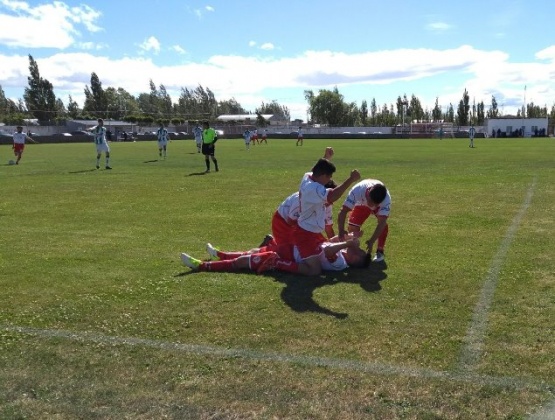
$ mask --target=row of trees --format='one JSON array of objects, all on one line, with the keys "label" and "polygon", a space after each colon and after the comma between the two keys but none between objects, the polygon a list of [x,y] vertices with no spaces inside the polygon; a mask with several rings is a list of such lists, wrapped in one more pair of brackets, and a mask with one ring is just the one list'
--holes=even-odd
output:
[{"label": "row of trees", "polygon": [[91,75],[90,84],[84,87],[85,101],[82,109],[70,94],[67,107],[62,100],[56,97],[52,84],[41,76],[36,61],[29,54],[29,70],[28,85],[25,89],[23,99],[19,99],[17,103],[7,98],[0,84],[0,121],[10,125],[23,123],[26,118],[37,118],[40,124],[51,124],[68,119],[93,119],[102,118],[120,120],[149,125],[155,122],[171,122],[179,125],[187,121],[212,120],[222,114],[252,114],[263,126],[264,120],[261,114],[274,114],[286,120],[290,120],[290,110],[275,101],[263,103],[252,112],[245,110],[234,98],[218,101],[211,90],[200,85],[194,89],[182,88],[177,103],[173,103],[164,85],[157,86],[150,80],[150,91],[134,96],[121,87],[103,87],[101,80],[94,71]]},{"label": "row of trees", "polygon": [[[258,125],[266,125],[261,114],[272,114],[286,120],[290,119],[290,110],[275,101],[263,103],[253,112],[245,110],[234,98],[218,101],[211,90],[200,85],[194,89],[182,88],[177,102],[173,103],[164,85],[157,86],[150,79],[149,91],[135,96],[120,87],[103,87],[99,77],[94,71],[91,75],[90,84],[84,88],[85,100],[83,108],[69,95],[67,108],[62,100],[56,97],[52,84],[41,76],[36,62],[30,54],[28,83],[23,96],[17,103],[6,97],[0,84],[0,121],[9,124],[19,124],[28,118],[36,118],[42,124],[49,124],[67,119],[95,119],[100,117],[148,125],[160,121],[181,124],[186,121],[211,120],[222,114],[254,114]],[[364,99],[359,107],[355,102],[347,103],[336,87],[331,90],[320,89],[316,95],[311,89],[304,92],[311,123],[333,126],[391,126],[415,120],[429,122],[447,121],[460,126],[483,125],[485,118],[495,118],[501,116],[496,99],[493,95],[488,110],[483,101],[470,104],[470,96],[466,89],[457,105],[450,104],[443,110],[437,97],[433,109],[424,108],[419,98],[412,94],[409,99],[406,94],[398,97],[395,103],[378,105],[374,97],[369,104]],[[548,113],[547,106],[539,107],[532,102],[518,110],[516,117],[546,117],[555,118],[555,104]]]},{"label": "row of trees", "polygon": [[[436,98],[434,109],[424,109],[420,100],[413,94],[409,99],[405,93],[404,97],[399,96],[395,104],[389,104],[377,105],[375,98],[371,100],[369,108],[366,100],[362,100],[360,108],[355,102],[347,103],[336,87],[331,90],[321,90],[316,94],[310,90],[305,91],[305,97],[309,106],[308,112],[312,123],[327,124],[331,126],[392,126],[412,121],[431,122],[449,122],[459,126],[478,125],[483,125],[486,118],[497,118],[502,116],[499,110],[496,98],[492,95],[490,107],[486,112],[484,101],[470,104],[470,97],[468,92],[465,88],[461,99],[455,108],[451,102],[445,110],[439,105],[439,98]],[[548,117],[555,118],[555,104],[548,113],[547,107],[539,107],[532,102],[517,111],[516,117],[526,116],[530,118]]]}]

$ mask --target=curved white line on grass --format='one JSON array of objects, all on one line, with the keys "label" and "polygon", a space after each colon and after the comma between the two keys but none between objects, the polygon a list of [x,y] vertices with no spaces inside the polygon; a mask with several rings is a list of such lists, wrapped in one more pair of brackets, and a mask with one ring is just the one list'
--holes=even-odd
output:
[{"label": "curved white line on grass", "polygon": [[5,326],[0,326],[0,330],[51,339],[58,338],[81,342],[91,342],[110,345],[135,346],[160,349],[166,351],[173,351],[203,356],[212,356],[224,358],[239,358],[250,360],[300,364],[311,367],[322,367],[384,375],[392,375],[466,382],[481,385],[489,385],[510,388],[553,392],[555,384],[542,381],[535,381],[509,377],[499,377],[460,372],[435,371],[431,369],[406,367],[387,364],[374,363],[352,360],[321,357],[292,355],[244,349],[234,349],[211,346],[186,344],[148,339],[128,337],[107,336],[102,334],[87,332],[74,332],[63,330],[38,329],[29,327]]},{"label": "curved white line on grass", "polygon": [[464,340],[466,344],[462,348],[457,367],[459,371],[466,371],[475,369],[482,354],[483,344],[488,322],[488,315],[491,304],[497,283],[500,270],[506,258],[506,255],[522,220],[531,202],[535,187],[536,181],[536,177],[528,189],[525,199],[519,211],[514,218],[496,254],[493,259],[483,286],[479,300],[474,310],[471,323]]},{"label": "curved white line on grass", "polygon": [[530,420],[555,420],[555,401],[554,401],[549,404],[543,409],[532,415],[527,418]]}]

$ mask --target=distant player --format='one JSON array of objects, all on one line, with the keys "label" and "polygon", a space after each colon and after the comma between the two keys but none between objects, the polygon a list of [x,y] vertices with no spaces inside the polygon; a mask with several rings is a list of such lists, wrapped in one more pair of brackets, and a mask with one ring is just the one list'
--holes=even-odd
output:
[{"label": "distant player", "polygon": [[169,134],[167,130],[162,123],[160,123],[160,127],[157,131],[156,135],[157,135],[159,154],[159,156],[164,158],[165,160],[167,156],[167,146],[169,139]]},{"label": "distant player", "polygon": [[473,125],[472,124],[469,130],[469,138],[470,142],[469,146],[470,148],[474,148],[474,141],[475,133],[475,129]]},{"label": "distant player", "polygon": [[265,129],[263,129],[260,144],[264,143],[263,142],[267,144],[267,130]]},{"label": "distant player", "polygon": [[299,143],[302,147],[304,139],[303,132],[301,127],[299,127],[297,137],[297,141],[296,145],[299,146]]},{"label": "distant player", "polygon": [[210,173],[210,158],[214,164],[216,173],[219,169],[217,160],[215,157],[215,144],[218,140],[217,133],[210,125],[208,121],[203,122],[203,137],[202,152],[205,158],[206,169],[205,173]]},{"label": "distant player", "polygon": [[198,153],[201,153],[202,141],[202,133],[203,131],[199,124],[198,124],[194,127],[193,132],[194,136]]},{"label": "distant player", "polygon": [[251,134],[250,130],[246,129],[243,134],[244,142],[245,142],[245,146],[247,150],[250,150]]},{"label": "distant player", "polygon": [[94,140],[96,146],[97,156],[96,165],[96,169],[100,169],[100,164],[101,154],[105,152],[105,169],[110,170],[113,168],[109,165],[110,157],[110,148],[107,141],[106,136],[106,129],[104,126],[103,119],[99,118],[97,121],[97,126],[92,128],[91,130],[93,134]]},{"label": "distant player", "polygon": [[14,154],[17,158],[15,164],[19,164],[25,147],[25,140],[29,141],[33,143],[36,143],[31,137],[26,134],[22,132],[23,128],[22,126],[18,126],[15,133],[13,135],[13,146]]}]

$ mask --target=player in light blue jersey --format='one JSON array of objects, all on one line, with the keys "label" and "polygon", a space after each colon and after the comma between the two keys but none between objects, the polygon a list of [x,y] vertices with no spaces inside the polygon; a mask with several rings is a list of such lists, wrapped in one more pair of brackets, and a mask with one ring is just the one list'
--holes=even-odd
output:
[{"label": "player in light blue jersey", "polygon": [[162,123],[160,123],[160,127],[157,131],[158,146],[159,152],[159,156],[164,158],[165,160],[167,156],[167,144],[169,140],[169,134],[167,130]]},{"label": "player in light blue jersey", "polygon": [[243,134],[243,137],[245,142],[245,146],[247,150],[250,150],[251,132],[249,129],[246,129]]},{"label": "player in light blue jersey", "polygon": [[470,148],[474,148],[474,141],[475,133],[475,129],[473,125],[472,124],[469,130],[469,138],[470,142],[469,146]]},{"label": "player in light blue jersey", "polygon": [[110,148],[107,142],[106,135],[106,129],[104,126],[103,120],[104,119],[100,118],[96,121],[98,122],[97,126],[93,127],[91,130],[93,134],[94,140],[96,147],[97,154],[96,169],[100,169],[100,163],[101,155],[104,151],[105,155],[105,169],[109,170],[112,169],[109,163],[110,159]]},{"label": "player in light blue jersey", "polygon": [[194,136],[198,153],[201,153],[201,149],[203,140],[202,136],[203,130],[198,123],[194,128],[193,131]]}]

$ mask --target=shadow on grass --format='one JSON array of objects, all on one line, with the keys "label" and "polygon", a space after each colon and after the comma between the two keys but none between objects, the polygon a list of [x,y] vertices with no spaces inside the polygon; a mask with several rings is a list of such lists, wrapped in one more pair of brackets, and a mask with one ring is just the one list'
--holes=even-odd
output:
[{"label": "shadow on grass", "polygon": [[72,171],[68,172],[70,174],[76,174],[92,172],[98,171],[98,169],[94,168],[90,169],[76,171]]},{"label": "shadow on grass", "polygon": [[194,172],[187,175],[190,176],[196,176],[206,175],[210,174],[205,172],[205,171],[201,172]]},{"label": "shadow on grass", "polygon": [[[380,263],[372,263],[368,268],[362,269],[350,269],[346,271],[338,272],[327,272],[321,275],[313,277],[306,277],[294,275],[282,272],[267,272],[262,275],[265,277],[272,278],[276,281],[284,284],[285,286],[281,293],[281,300],[295,312],[313,312],[334,317],[338,319],[344,319],[348,317],[348,313],[337,312],[327,308],[323,307],[314,300],[313,295],[315,290],[321,287],[331,286],[341,283],[358,284],[361,288],[367,292],[377,292],[381,290],[380,282],[387,278],[387,274],[384,272],[387,268],[386,262]],[[197,273],[197,271],[187,271],[175,275],[175,277],[182,277]],[[241,270],[238,272],[251,274],[257,276],[253,271]]]},{"label": "shadow on grass", "polygon": [[159,161],[158,159],[153,159],[155,160],[149,160],[142,162],[145,163],[155,163]]},{"label": "shadow on grass", "polygon": [[332,286],[339,283],[344,283],[359,284],[362,289],[368,292],[377,292],[381,290],[380,282],[386,279],[388,275],[383,271],[388,268],[385,263],[375,263],[365,269],[352,269],[341,272],[328,272],[316,277],[302,277],[289,275],[282,273],[276,273],[270,274],[276,281],[286,284],[281,293],[282,300],[286,304],[295,312],[313,312],[331,316],[340,319],[344,319],[348,317],[348,313],[336,312],[322,306],[314,300],[313,295],[315,290],[321,287]]}]

